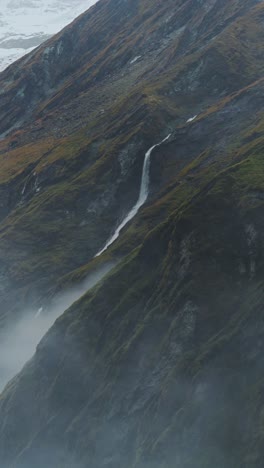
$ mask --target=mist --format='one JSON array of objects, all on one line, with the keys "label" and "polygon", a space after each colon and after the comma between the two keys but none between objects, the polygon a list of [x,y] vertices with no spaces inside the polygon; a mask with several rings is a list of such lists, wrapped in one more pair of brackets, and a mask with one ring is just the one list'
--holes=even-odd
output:
[{"label": "mist", "polygon": [[80,284],[76,287],[70,289],[66,292],[55,297],[48,308],[33,309],[29,304],[28,308],[20,313],[21,318],[8,328],[5,332],[5,337],[1,339],[0,348],[0,393],[8,382],[8,381],[18,373],[33,355],[39,342],[56,320],[60,316],[75,302],[100,281],[115,266],[117,262],[109,262],[92,273]]}]

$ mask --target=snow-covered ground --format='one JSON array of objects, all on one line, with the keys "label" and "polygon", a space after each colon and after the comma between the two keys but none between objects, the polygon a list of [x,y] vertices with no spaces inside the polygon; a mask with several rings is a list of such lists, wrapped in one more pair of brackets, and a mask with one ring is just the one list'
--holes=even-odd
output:
[{"label": "snow-covered ground", "polygon": [[93,4],[98,0],[0,0],[1,5],[0,14],[0,71],[4,70],[8,65],[33,49],[50,36],[58,32],[80,14],[89,8]]}]

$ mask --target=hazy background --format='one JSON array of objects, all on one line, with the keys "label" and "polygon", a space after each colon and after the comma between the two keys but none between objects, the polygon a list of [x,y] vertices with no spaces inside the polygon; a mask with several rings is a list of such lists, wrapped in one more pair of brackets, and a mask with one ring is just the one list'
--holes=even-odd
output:
[{"label": "hazy background", "polygon": [[58,32],[80,14],[86,10],[98,0],[0,0],[0,71],[4,70],[11,63],[30,51],[52,35]]}]

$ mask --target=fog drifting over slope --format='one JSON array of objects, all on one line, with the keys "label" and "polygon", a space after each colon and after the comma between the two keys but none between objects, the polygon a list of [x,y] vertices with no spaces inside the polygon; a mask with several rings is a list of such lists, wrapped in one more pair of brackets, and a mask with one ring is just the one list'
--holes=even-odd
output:
[{"label": "fog drifting over slope", "polygon": [[0,23],[0,72],[14,61],[31,51],[49,37],[58,32],[65,26],[95,3],[98,0],[45,0],[44,2],[41,0],[1,0]]},{"label": "fog drifting over slope", "polygon": [[90,274],[80,285],[73,288],[62,294],[55,299],[47,310],[40,309],[36,310],[29,308],[21,314],[21,319],[14,325],[5,331],[5,338],[1,337],[0,348],[0,393],[8,381],[18,373],[27,361],[32,357],[39,342],[58,317],[89,290],[94,286],[115,266],[114,262],[109,262]]},{"label": "fog drifting over slope", "polygon": [[[87,291],[96,284],[115,266],[116,262],[110,262],[103,266],[98,270],[90,274],[86,280],[77,287],[66,292],[55,300],[48,310],[26,311],[21,314],[21,320],[6,333],[7,338],[0,344],[0,392],[4,386],[22,367],[32,356],[38,343],[54,322],[58,317]],[[150,160],[152,152],[156,147],[163,145],[170,137],[171,133],[161,141],[152,146],[145,154],[138,200],[116,229],[114,233],[95,257],[100,256],[119,236],[121,231],[136,215],[141,206],[146,202],[149,194]]]}]

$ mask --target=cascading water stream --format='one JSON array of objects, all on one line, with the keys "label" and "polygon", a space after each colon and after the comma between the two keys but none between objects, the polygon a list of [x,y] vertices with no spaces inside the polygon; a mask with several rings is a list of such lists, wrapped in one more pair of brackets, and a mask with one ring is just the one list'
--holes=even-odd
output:
[{"label": "cascading water stream", "polygon": [[[38,343],[59,316],[81,297],[91,288],[97,284],[104,276],[116,266],[117,262],[110,263],[101,265],[98,270],[91,273],[82,284],[75,288],[68,291],[55,299],[48,309],[44,311],[42,307],[37,311],[29,311],[22,314],[22,318],[7,331],[6,335],[6,339],[2,339],[0,343],[0,394],[3,389],[10,378],[16,374],[33,354]],[[150,165],[150,159],[152,151],[170,138],[169,134],[165,139],[150,148],[145,155],[139,195],[137,202],[117,228],[114,234],[109,240],[104,247],[96,256],[100,255],[118,238],[120,233],[123,228],[137,213],[140,208],[147,200],[149,193]],[[23,194],[25,190],[23,187]]]},{"label": "cascading water stream", "polygon": [[94,256],[96,257],[100,256],[104,252],[107,250],[110,245],[112,245],[119,236],[121,231],[126,225],[129,221],[133,219],[139,210],[141,206],[145,203],[148,197],[149,193],[150,168],[150,158],[153,151],[157,147],[161,145],[170,138],[171,134],[170,134],[160,142],[151,147],[146,153],[145,156],[142,174],[141,182],[140,191],[138,199],[136,203],[123,220],[119,225],[112,236],[107,242],[103,249],[102,249]]}]

